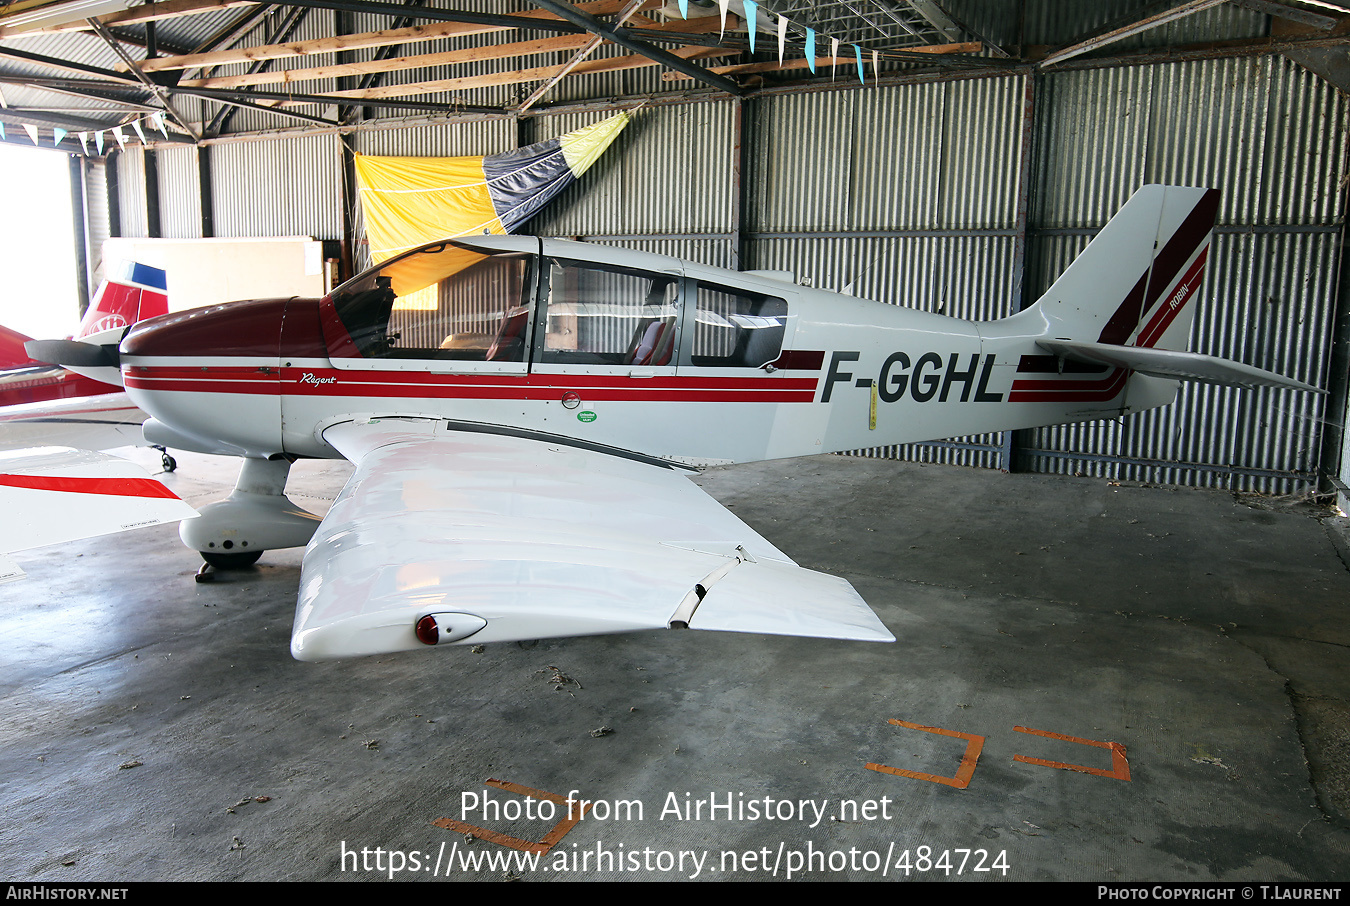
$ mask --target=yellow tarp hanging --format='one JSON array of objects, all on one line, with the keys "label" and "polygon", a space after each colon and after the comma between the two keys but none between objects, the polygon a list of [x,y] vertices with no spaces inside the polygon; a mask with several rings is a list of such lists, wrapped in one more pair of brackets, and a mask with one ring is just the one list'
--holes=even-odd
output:
[{"label": "yellow tarp hanging", "polygon": [[377,264],[400,253],[437,239],[476,234],[506,232],[492,205],[481,157],[449,158],[376,157],[355,154],[355,166],[360,188],[363,213],[372,262]]},{"label": "yellow tarp hanging", "polygon": [[510,232],[588,170],[631,120],[630,113],[619,113],[595,124],[543,142],[485,157],[434,158],[354,156],[370,256],[376,265],[402,252],[439,239]]}]

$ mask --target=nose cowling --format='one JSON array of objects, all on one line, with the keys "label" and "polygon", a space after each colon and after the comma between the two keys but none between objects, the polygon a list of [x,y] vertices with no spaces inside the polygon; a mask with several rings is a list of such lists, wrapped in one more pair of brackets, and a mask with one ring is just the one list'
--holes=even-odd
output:
[{"label": "nose cowling", "polygon": [[123,338],[120,349],[122,357],[233,356],[277,356],[287,297],[235,302],[168,314],[139,322]]},{"label": "nose cowling", "polygon": [[126,392],[151,418],[146,431],[169,446],[198,451],[266,458],[282,453],[279,354],[282,329],[289,298],[242,301],[169,314],[135,324],[120,344],[120,359]]}]

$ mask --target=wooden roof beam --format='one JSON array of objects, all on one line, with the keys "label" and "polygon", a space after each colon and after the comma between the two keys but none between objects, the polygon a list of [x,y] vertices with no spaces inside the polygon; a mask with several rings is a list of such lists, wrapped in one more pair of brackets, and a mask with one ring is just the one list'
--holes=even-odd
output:
[{"label": "wooden roof beam", "polygon": [[1222,4],[1228,0],[1188,0],[1179,5],[1128,24],[1112,28],[1077,43],[1053,51],[1036,65],[1043,68],[1100,48],[1162,25]]},{"label": "wooden roof beam", "polygon": [[[586,59],[605,40],[599,35],[593,35],[569,60],[557,68],[553,75],[537,86],[525,100],[518,106],[517,113],[523,113]],[[642,0],[630,0],[629,5],[619,13],[611,25],[615,27],[621,26],[636,14],[643,4]]]},{"label": "wooden roof beam", "polygon": [[[392,45],[506,31],[509,27],[452,22],[439,23],[293,42],[178,56],[167,56],[142,62],[142,70],[148,72],[226,65]],[[597,15],[611,14],[620,11],[624,0],[592,0],[579,7]],[[538,10],[519,14],[516,18],[545,20],[558,18]],[[662,0],[650,0],[652,6],[659,6]]]},{"label": "wooden roof beam", "polygon": [[[423,94],[463,91],[479,88],[546,80],[556,72],[558,66],[546,66],[531,69],[501,72],[484,75],[334,92],[309,97],[303,101],[277,101],[282,104],[333,102],[338,99],[349,100],[372,100],[407,97]],[[582,62],[573,69],[571,75],[630,70],[664,65],[642,55],[630,55]],[[697,59],[739,55],[740,49],[695,47],[680,48],[673,53],[685,59]]]},{"label": "wooden roof beam", "polygon": [[[217,11],[223,9],[257,5],[257,0],[160,0],[96,18],[105,26],[125,26]],[[86,19],[74,21],[44,28],[24,30],[0,27],[0,37],[21,33],[26,35],[91,30]]]},{"label": "wooden roof beam", "polygon": [[[506,58],[576,51],[599,39],[589,35],[567,35],[519,42],[457,49],[443,52],[298,69],[264,71],[235,75],[180,81],[180,85],[190,87],[234,88],[268,84],[288,84],[313,80],[393,72]],[[672,23],[674,27],[657,29],[660,33],[674,36],[718,29],[718,19],[708,18]]]},{"label": "wooden roof beam", "polygon": [[649,58],[657,63],[687,74],[711,87],[739,97],[745,93],[744,89],[735,82],[712,73],[690,62],[685,58],[648,43],[637,40],[618,32],[614,28],[582,10],[561,0],[531,0],[535,5],[552,12],[571,23],[577,24],[589,32]]}]

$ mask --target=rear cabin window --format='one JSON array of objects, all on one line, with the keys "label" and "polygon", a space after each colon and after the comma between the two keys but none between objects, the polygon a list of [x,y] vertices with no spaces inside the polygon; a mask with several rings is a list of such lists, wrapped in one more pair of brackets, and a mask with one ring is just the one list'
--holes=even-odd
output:
[{"label": "rear cabin window", "polygon": [[743,290],[700,284],[697,293],[697,304],[691,362],[696,366],[757,368],[776,360],[781,353],[787,316],[787,304],[784,299]]},{"label": "rear cabin window", "polygon": [[546,322],[542,358],[544,363],[649,366],[674,365],[678,314],[678,280],[673,276],[633,271],[555,259],[550,261]]},{"label": "rear cabin window", "polygon": [[336,313],[364,357],[441,359],[472,361],[525,362],[528,351],[529,318],[534,256],[514,253],[489,254],[448,243],[397,258],[365,277],[335,291],[333,298]]}]

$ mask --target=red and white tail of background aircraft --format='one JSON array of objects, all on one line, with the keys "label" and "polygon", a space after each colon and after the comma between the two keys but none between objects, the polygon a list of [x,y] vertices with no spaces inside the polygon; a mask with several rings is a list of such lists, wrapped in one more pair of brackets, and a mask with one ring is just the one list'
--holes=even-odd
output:
[{"label": "red and white tail of background aircraft", "polygon": [[[48,363],[42,352],[51,341],[33,341],[15,331],[0,326],[0,452],[0,501],[10,505],[5,524],[0,527],[0,582],[24,577],[22,571],[3,553],[130,528],[124,507],[110,490],[132,487],[167,495],[167,490],[136,466],[112,456],[43,445],[62,444],[101,450],[144,443],[140,427],[147,417],[120,388],[120,379],[102,380]],[[92,353],[103,343],[116,343],[137,320],[167,314],[166,275],[162,269],[125,261],[99,289],[74,335]],[[159,508],[182,519],[192,511],[177,499]],[[161,448],[165,471],[174,469],[173,458]],[[29,346],[41,357],[33,359]],[[75,486],[86,493],[70,493]]]},{"label": "red and white tail of background aircraft", "polygon": [[[888,641],[894,638],[846,581],[800,567],[686,479],[699,466],[797,456],[1117,416],[1168,404],[1181,379],[1316,390],[1269,372],[1184,350],[1210,245],[1219,194],[1205,189],[1145,186],[1136,193],[1037,303],[1014,316],[980,324],[794,285],[786,274],[730,271],[630,250],[534,237],[478,237],[423,246],[358,276],[324,298],[247,301],[144,321],[101,352],[105,374],[120,375],[130,398],[149,414],[146,439],[177,448],[244,457],[235,492],[180,525],[183,541],[217,566],[251,563],[266,549],[306,545],[291,651],[302,660],[380,653],[448,643],[474,643],[672,627]],[[295,506],[284,495],[291,462],[302,457],[347,458],[356,471],[322,520]]]},{"label": "red and white tail of background aircraft", "polygon": [[[108,383],[32,357],[25,347],[34,340],[0,325],[0,446],[7,448],[31,446],[50,442],[73,443],[83,446],[105,448],[141,442],[140,427],[146,416],[123,394],[119,381]],[[90,343],[117,342],[128,327],[140,320],[167,314],[166,273],[158,268],[126,261],[99,288],[73,338]],[[34,344],[40,351],[44,343]]]}]

